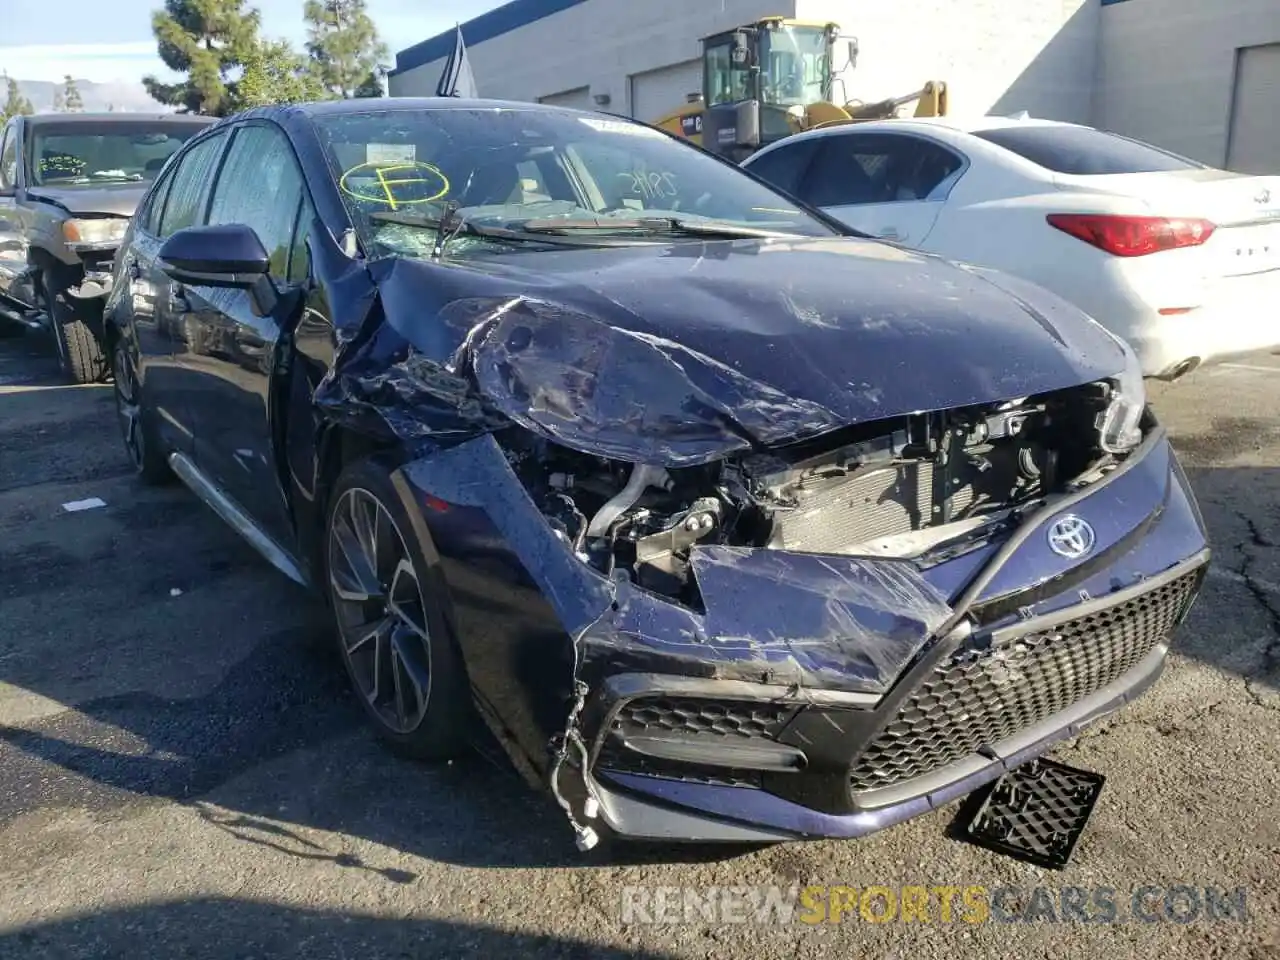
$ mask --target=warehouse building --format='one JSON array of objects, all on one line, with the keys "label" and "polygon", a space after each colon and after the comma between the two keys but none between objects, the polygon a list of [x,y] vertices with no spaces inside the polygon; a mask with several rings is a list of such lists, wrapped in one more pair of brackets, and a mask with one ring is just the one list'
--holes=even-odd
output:
[{"label": "warehouse building", "polygon": [[[948,83],[951,113],[1016,113],[1093,124],[1155,142],[1208,163],[1259,172],[1280,172],[1280,0],[804,0],[515,0],[461,25],[480,95],[602,109],[651,122],[682,105],[702,86],[699,38],[773,15],[842,25],[842,34],[858,38],[858,64],[841,73],[835,99],[871,102],[912,92],[931,79]],[[398,53],[389,84],[392,96],[431,96],[456,38],[451,30]]]}]

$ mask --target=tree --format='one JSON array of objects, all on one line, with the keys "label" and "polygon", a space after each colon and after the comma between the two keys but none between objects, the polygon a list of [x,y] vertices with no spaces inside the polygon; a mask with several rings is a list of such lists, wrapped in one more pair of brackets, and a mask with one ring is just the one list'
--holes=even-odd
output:
[{"label": "tree", "polygon": [[153,76],[144,77],[143,82],[152,98],[162,103],[178,107],[181,111],[224,117],[236,109],[236,82],[230,78],[256,46],[261,16],[256,8],[245,8],[245,0],[164,0],[164,8],[153,13],[152,26],[161,60],[173,71],[186,74],[186,79],[174,84],[163,83]]},{"label": "tree", "polygon": [[296,53],[287,41],[264,40],[255,44],[252,50],[245,54],[243,74],[238,82],[236,101],[238,110],[277,103],[292,103],[328,99],[327,92],[309,68],[308,62]]},{"label": "tree", "polygon": [[65,110],[69,112],[83,112],[83,101],[75,80],[69,74],[64,77],[64,86],[63,95]]},{"label": "tree", "polygon": [[308,50],[314,60],[313,69],[324,87],[336,98],[382,96],[381,80],[386,71],[383,63],[389,55],[388,47],[380,40],[375,26],[366,9],[366,0],[305,0],[304,19],[308,24]]},{"label": "tree", "polygon": [[3,73],[6,90],[6,98],[0,118],[0,123],[6,122],[11,118],[18,115],[32,115],[34,111],[30,100],[23,95],[16,80]]}]

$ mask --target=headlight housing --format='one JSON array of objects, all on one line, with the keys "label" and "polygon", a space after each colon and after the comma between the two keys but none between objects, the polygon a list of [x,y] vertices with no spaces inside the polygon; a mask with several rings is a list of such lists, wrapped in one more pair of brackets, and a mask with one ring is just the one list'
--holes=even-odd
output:
[{"label": "headlight housing", "polygon": [[62,229],[64,238],[70,243],[80,243],[95,244],[121,241],[127,231],[129,220],[121,217],[109,217],[107,218],[79,219],[69,219],[63,222]]},{"label": "headlight housing", "polygon": [[1141,420],[1146,408],[1145,386],[1140,363],[1130,346],[1121,338],[1107,331],[1122,349],[1125,359],[1125,367],[1118,376],[1111,380],[1112,391],[1106,410],[1099,415],[1097,422],[1100,438],[1100,445],[1105,452],[1116,454],[1127,453],[1142,441]]}]

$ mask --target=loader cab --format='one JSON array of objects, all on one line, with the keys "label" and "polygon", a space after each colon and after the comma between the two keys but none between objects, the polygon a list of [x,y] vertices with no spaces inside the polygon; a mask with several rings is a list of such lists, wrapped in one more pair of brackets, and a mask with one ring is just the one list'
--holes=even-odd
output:
[{"label": "loader cab", "polygon": [[796,131],[796,119],[809,105],[831,100],[833,77],[832,53],[840,28],[835,24],[812,24],[772,17],[753,24],[703,38],[703,146],[736,159]]}]

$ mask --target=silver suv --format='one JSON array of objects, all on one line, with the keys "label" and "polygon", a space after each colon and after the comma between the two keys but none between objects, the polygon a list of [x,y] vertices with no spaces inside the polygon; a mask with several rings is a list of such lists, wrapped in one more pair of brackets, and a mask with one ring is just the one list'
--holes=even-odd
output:
[{"label": "silver suv", "polygon": [[0,318],[52,334],[64,374],[77,383],[103,381],[110,370],[102,343],[102,304],[111,282],[112,261],[137,205],[172,153],[215,118],[172,114],[55,114],[11,118],[0,140]]}]

